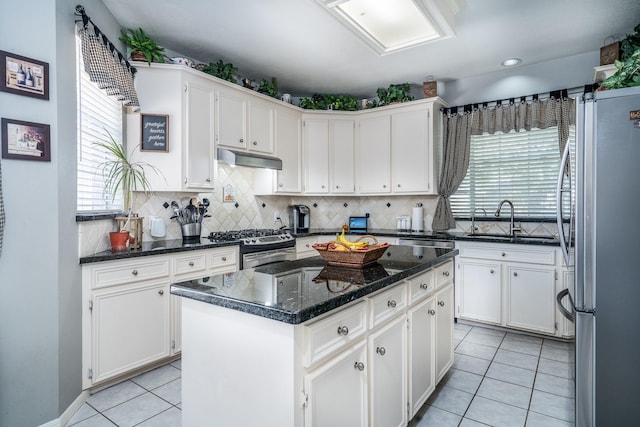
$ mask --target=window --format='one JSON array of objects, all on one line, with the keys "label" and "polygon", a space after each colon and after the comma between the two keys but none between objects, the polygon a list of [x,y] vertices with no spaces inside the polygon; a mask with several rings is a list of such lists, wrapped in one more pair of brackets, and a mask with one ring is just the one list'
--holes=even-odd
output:
[{"label": "window", "polygon": [[108,138],[107,131],[118,141],[122,141],[123,135],[123,107],[116,97],[109,96],[90,80],[82,65],[82,58],[79,40],[77,46],[77,66],[79,79],[78,86],[78,135],[77,188],[77,212],[100,212],[121,211],[123,207],[122,194],[118,195],[114,200],[111,193],[105,190],[105,184],[100,165],[108,158],[109,154],[99,147],[95,146],[94,142]]},{"label": "window", "polygon": [[[488,134],[471,137],[469,170],[455,194],[450,197],[453,212],[455,217],[469,217],[475,208],[484,208],[490,216],[496,209],[501,200],[508,199],[513,202],[516,216],[523,218],[556,218],[556,185],[561,161],[558,143],[557,127],[550,127],[546,129],[536,129],[528,131]],[[575,126],[570,126],[569,144],[575,144]]]}]

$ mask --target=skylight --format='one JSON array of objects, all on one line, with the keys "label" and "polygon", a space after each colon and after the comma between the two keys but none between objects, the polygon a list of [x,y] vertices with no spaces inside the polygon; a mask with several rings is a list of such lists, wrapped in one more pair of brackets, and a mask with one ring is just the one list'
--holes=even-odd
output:
[{"label": "skylight", "polygon": [[345,25],[377,52],[382,55],[437,40],[454,36],[453,25],[455,15],[459,10],[459,0],[317,0],[322,4]]}]

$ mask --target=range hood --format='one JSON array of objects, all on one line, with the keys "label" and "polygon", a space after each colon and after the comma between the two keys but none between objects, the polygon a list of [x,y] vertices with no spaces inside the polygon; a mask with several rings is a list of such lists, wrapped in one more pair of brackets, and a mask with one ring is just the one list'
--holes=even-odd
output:
[{"label": "range hood", "polygon": [[244,152],[220,148],[217,148],[217,159],[220,161],[230,165],[269,169],[282,170],[282,160],[278,158],[248,152]]}]

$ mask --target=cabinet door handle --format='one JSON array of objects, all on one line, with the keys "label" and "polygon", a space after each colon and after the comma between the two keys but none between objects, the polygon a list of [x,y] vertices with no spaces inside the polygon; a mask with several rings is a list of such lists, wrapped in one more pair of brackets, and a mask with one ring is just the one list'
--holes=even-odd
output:
[{"label": "cabinet door handle", "polygon": [[206,182],[210,183],[211,182],[211,178],[206,178]]},{"label": "cabinet door handle", "polygon": [[256,145],[257,147],[258,143],[257,141],[253,141],[252,143],[255,147]]},{"label": "cabinet door handle", "polygon": [[428,313],[433,316],[434,314],[435,316],[436,312],[434,309],[430,309],[429,308]]},{"label": "cabinet door handle", "polygon": [[225,256],[224,256],[220,259],[223,261],[227,261],[227,257]]},{"label": "cabinet door handle", "polygon": [[443,276],[447,277],[451,274],[450,273],[447,269],[447,271],[445,271],[441,274],[443,274]]},{"label": "cabinet door handle", "polygon": [[400,188],[401,186],[401,184],[397,184],[397,187]]},{"label": "cabinet door handle", "polygon": [[420,283],[420,288],[424,290],[427,290],[429,286],[428,283],[422,283],[421,285]]},{"label": "cabinet door handle", "polygon": [[395,300],[390,300],[387,302],[387,306],[391,308],[396,308],[397,304]]},{"label": "cabinet door handle", "polygon": [[244,143],[244,139],[242,138],[240,138],[239,141],[240,143]]},{"label": "cabinet door handle", "polygon": [[163,294],[164,296],[164,290],[160,290],[159,289],[158,294],[162,296]]},{"label": "cabinet door handle", "polygon": [[185,176],[184,183],[186,185],[188,181],[186,177]]},{"label": "cabinet door handle", "polygon": [[443,301],[438,301],[438,306],[443,307],[445,306],[445,302]]},{"label": "cabinet door handle", "polygon": [[382,184],[384,185],[381,187],[386,188],[387,187],[386,184]]},{"label": "cabinet door handle", "polygon": [[501,254],[502,257],[505,257],[506,255],[505,251],[504,253],[503,251]]},{"label": "cabinet door handle", "polygon": [[138,271],[134,269],[131,273],[132,275],[136,276],[138,275]]},{"label": "cabinet door handle", "polygon": [[305,245],[308,249],[310,246],[309,244],[305,244]]},{"label": "cabinet door handle", "polygon": [[335,188],[338,189],[340,188],[339,185],[336,185]]},{"label": "cabinet door handle", "polygon": [[193,267],[195,265],[193,261],[191,261],[187,264],[191,267]]},{"label": "cabinet door handle", "polygon": [[494,274],[494,270],[492,269],[490,269],[490,274]]},{"label": "cabinet door handle", "polygon": [[519,275],[517,274],[519,273],[515,272],[513,273],[514,277],[517,277]]},{"label": "cabinet door handle", "polygon": [[349,330],[347,326],[339,326],[337,330],[338,335],[347,336],[349,332]]},{"label": "cabinet door handle", "polygon": [[360,371],[364,371],[365,365],[364,367],[364,363],[360,362],[355,362],[354,365],[354,369],[356,369]]},{"label": "cabinet door handle", "polygon": [[386,353],[386,349],[383,347],[377,347],[376,350],[376,354],[377,352],[380,356],[384,356]]}]

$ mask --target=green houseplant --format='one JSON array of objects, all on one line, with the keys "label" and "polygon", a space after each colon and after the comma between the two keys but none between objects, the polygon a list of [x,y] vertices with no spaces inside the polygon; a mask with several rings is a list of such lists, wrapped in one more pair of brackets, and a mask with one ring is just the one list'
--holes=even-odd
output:
[{"label": "green houseplant", "polygon": [[121,35],[120,39],[131,51],[131,59],[141,61],[146,60],[150,65],[152,61],[162,63],[165,61],[164,48],[160,46],[144,32],[142,28],[138,28],[138,30],[134,30],[128,29],[128,33],[121,30]]},{"label": "green houseplant", "polygon": [[235,83],[237,78],[233,75],[239,70],[231,63],[225,63],[221,60],[219,60],[215,63],[210,63],[204,66],[201,71],[227,81]]},{"label": "green houseplant", "polygon": [[634,29],[634,33],[627,35],[621,42],[621,55],[620,57],[621,61],[624,61],[633,55],[633,53],[640,49],[640,22]]},{"label": "green houseplant", "polygon": [[260,93],[276,98],[278,98],[278,92],[277,81],[276,77],[272,77],[270,82],[265,79],[261,80],[258,87],[257,91]]},{"label": "green houseplant", "polygon": [[640,86],[640,48],[639,48],[623,62],[616,60],[614,63],[617,70],[616,72],[601,83],[601,88],[610,89],[615,89],[636,86]]},{"label": "green houseplant", "polygon": [[389,104],[405,102],[411,101],[415,99],[410,93],[410,83],[402,83],[400,84],[392,84],[387,88],[377,88],[377,94],[379,99],[378,104],[380,106],[389,105]]},{"label": "green houseplant", "polygon": [[311,97],[305,97],[300,99],[299,104],[300,107],[305,109],[320,110],[325,110],[329,109],[334,110],[349,111],[353,111],[357,110],[358,103],[356,98],[344,95],[322,94],[315,94]]}]

